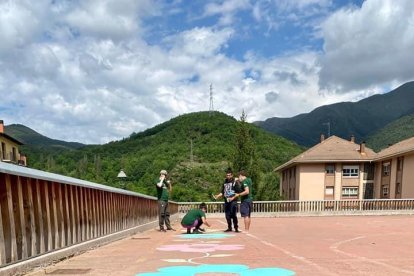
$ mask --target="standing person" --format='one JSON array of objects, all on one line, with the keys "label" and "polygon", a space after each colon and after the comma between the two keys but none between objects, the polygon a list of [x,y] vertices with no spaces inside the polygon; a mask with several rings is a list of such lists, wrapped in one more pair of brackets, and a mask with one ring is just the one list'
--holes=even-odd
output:
[{"label": "standing person", "polygon": [[223,196],[224,200],[225,215],[227,222],[228,228],[223,232],[232,232],[232,220],[235,232],[239,232],[238,228],[237,209],[237,200],[234,196],[236,192],[236,180],[234,179],[232,170],[229,167],[226,172],[226,178],[223,184],[221,193],[213,196],[215,200]]},{"label": "standing person", "polygon": [[210,227],[210,224],[207,222],[205,214],[207,210],[207,206],[204,202],[200,204],[199,209],[191,209],[183,218],[181,222],[182,227],[186,228],[187,230],[187,234],[191,234],[191,229],[194,228],[193,232],[192,233],[200,234],[206,230],[203,229],[199,227],[203,224],[204,224]]},{"label": "standing person", "polygon": [[244,190],[240,193],[236,193],[234,197],[233,196],[232,200],[238,199],[236,198],[241,197],[241,201],[240,210],[241,215],[244,219],[245,231],[247,234],[249,231],[251,220],[252,204],[253,200],[252,193],[253,193],[252,186],[252,182],[251,178],[247,177],[246,172],[242,169],[239,173],[239,178],[238,178],[241,183],[241,189]]},{"label": "standing person", "polygon": [[165,232],[164,223],[168,231],[169,230],[175,231],[176,230],[172,228],[170,224],[170,218],[169,220],[170,214],[168,208],[169,193],[173,192],[172,191],[172,188],[171,181],[166,179],[167,175],[167,171],[165,170],[161,170],[159,179],[156,180],[157,195],[159,208],[159,223],[160,231]]}]

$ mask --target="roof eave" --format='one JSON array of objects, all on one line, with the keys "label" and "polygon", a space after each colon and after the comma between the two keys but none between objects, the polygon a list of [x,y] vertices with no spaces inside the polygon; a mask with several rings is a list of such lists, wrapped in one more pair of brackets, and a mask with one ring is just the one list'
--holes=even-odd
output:
[{"label": "roof eave", "polygon": [[362,163],[368,162],[372,162],[375,160],[373,159],[329,159],[322,159],[318,160],[310,160],[298,161],[288,162],[280,166],[273,170],[277,172],[292,165],[297,164],[317,163],[329,163],[348,162],[364,162]]}]

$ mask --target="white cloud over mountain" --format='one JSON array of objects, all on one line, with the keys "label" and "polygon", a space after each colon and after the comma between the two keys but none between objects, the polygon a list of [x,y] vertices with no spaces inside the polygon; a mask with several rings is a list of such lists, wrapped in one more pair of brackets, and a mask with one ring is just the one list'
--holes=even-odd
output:
[{"label": "white cloud over mountain", "polygon": [[[414,72],[410,63],[413,43],[414,4],[410,1],[367,0],[361,7],[350,5],[334,10],[332,1],[210,1],[200,8],[200,15],[192,21],[185,16],[183,3],[175,0],[173,6],[161,1],[108,1],[32,1],[0,1],[0,117],[6,124],[21,123],[51,138],[88,143],[102,143],[128,136],[133,132],[138,132],[183,113],[209,109],[209,85],[213,84],[215,108],[237,118],[245,109],[249,121],[260,120],[275,116],[284,117],[311,111],[314,107],[339,101],[357,100],[370,95],[386,91],[412,78]],[[254,33],[259,24],[265,24],[266,33],[274,32],[287,22],[313,31],[309,36],[321,41],[322,48],[302,46],[265,55],[253,47],[240,56],[232,51],[245,43],[240,37],[240,31]],[[166,14],[178,16],[183,21],[181,25],[155,40],[147,39],[165,19]],[[241,27],[244,17],[250,17],[250,23]]]}]

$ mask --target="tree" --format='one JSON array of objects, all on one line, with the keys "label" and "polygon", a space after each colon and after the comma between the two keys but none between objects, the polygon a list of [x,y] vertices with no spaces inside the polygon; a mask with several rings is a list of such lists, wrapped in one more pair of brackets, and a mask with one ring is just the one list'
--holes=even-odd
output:
[{"label": "tree", "polygon": [[233,169],[237,172],[244,169],[253,181],[253,193],[255,193],[256,188],[259,181],[259,169],[258,162],[256,158],[255,147],[250,132],[249,125],[246,121],[246,115],[243,109],[243,111],[240,120],[238,123],[235,139],[235,147],[233,157]]}]

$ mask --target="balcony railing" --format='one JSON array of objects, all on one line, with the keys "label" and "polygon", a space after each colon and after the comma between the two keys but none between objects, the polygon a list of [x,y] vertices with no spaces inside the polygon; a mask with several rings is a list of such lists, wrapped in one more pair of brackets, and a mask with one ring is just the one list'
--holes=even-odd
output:
[{"label": "balcony railing", "polygon": [[[312,201],[257,201],[253,202],[253,214],[274,213],[280,215],[291,213],[300,213],[304,214],[317,213],[335,214],[334,213],[347,213],[363,212],[368,213],[390,211],[414,211],[414,199],[371,199],[367,200],[342,200],[338,201],[334,200]],[[222,202],[207,202],[207,213],[224,213],[224,207]],[[179,205],[179,213],[184,213],[193,208],[198,208],[199,202],[181,202]]]},{"label": "balcony railing", "polygon": [[[152,222],[156,222],[158,218],[158,204],[156,198],[81,180],[27,168],[11,164],[0,162],[0,268],[4,266],[67,247],[106,236]],[[175,215],[178,211],[177,203],[170,203],[170,213]]]}]

